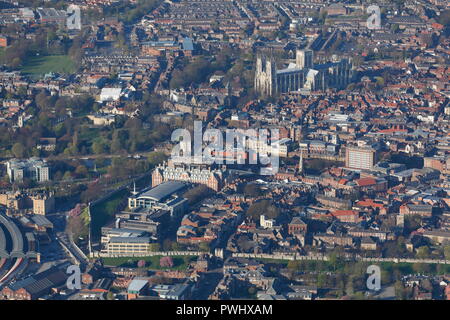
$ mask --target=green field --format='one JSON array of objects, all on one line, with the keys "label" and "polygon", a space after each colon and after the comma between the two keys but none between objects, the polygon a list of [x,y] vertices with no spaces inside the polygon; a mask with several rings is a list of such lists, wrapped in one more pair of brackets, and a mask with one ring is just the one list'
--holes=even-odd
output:
[{"label": "green field", "polygon": [[[162,255],[157,256],[137,257],[129,257],[107,258],[102,258],[104,265],[108,266],[131,267],[137,267],[137,262],[140,260],[144,260],[146,263],[146,268],[152,270],[156,270],[167,269],[169,268],[161,268],[159,262]],[[198,258],[195,256],[171,256],[175,265],[170,270],[185,270],[190,262],[195,260]]]},{"label": "green field", "polygon": [[99,137],[100,135],[100,129],[98,128],[94,128],[84,125],[83,125],[80,131],[79,139],[82,140],[92,143],[94,140],[94,139]]},{"label": "green field", "polygon": [[329,261],[318,261],[300,260],[292,261],[277,259],[257,259],[263,262],[268,263],[278,264],[289,268],[289,263],[293,269],[310,272],[314,271],[323,272],[343,272],[348,274],[353,272],[346,272],[351,268],[361,268],[365,270],[369,265],[374,264],[380,266],[381,270],[389,274],[397,273],[403,275],[421,273],[431,275],[442,275],[450,273],[450,265],[437,264],[409,263],[404,262],[400,263],[388,262],[367,262],[357,261],[359,262],[351,261],[339,261],[335,264]]},{"label": "green field", "polygon": [[69,56],[65,55],[54,55],[52,56],[37,56],[27,59],[24,65],[21,70],[23,73],[31,75],[43,75],[50,72],[61,73],[73,73],[76,71],[75,67],[75,63],[71,60]]},{"label": "green field", "polygon": [[124,189],[117,192],[112,196],[106,200],[91,207],[91,227],[92,237],[96,238],[100,237],[101,233],[101,227],[113,219],[116,212],[118,206],[128,195],[128,190]]}]

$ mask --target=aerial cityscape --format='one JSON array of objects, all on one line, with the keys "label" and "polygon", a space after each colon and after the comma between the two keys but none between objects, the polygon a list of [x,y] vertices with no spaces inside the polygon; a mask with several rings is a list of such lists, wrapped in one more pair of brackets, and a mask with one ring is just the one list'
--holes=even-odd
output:
[{"label": "aerial cityscape", "polygon": [[[0,0],[0,300],[359,300],[450,300],[450,2],[446,0]],[[235,309],[222,305],[220,310],[182,305],[176,314],[210,316],[214,314],[272,314],[272,305],[248,305]]]}]

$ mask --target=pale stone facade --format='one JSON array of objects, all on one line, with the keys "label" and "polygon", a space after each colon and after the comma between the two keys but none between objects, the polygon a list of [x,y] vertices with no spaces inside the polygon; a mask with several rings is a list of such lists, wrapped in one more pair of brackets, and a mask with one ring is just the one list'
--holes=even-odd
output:
[{"label": "pale stone facade", "polygon": [[352,63],[348,59],[315,65],[313,61],[314,56],[312,50],[297,50],[296,55],[296,62],[291,64],[286,69],[277,70],[275,62],[273,58],[262,55],[258,55],[256,63],[255,82],[255,91],[264,96],[272,96],[276,94],[286,93],[295,91],[304,90],[316,91],[325,90],[329,88],[344,88],[352,81],[353,73]]},{"label": "pale stone facade", "polygon": [[223,187],[224,181],[224,174],[222,170],[218,169],[213,169],[207,166],[193,165],[180,164],[168,163],[170,164],[165,163],[155,168],[152,174],[152,188],[166,181],[182,181],[201,184],[205,185],[213,190],[218,191]]}]

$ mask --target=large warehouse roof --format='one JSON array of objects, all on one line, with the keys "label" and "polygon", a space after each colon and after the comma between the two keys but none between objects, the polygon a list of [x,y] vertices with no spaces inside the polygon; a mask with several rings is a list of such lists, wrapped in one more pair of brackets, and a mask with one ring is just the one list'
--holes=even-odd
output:
[{"label": "large warehouse roof", "polygon": [[184,188],[185,188],[185,184],[181,182],[175,181],[170,181],[163,183],[147,191],[146,191],[138,196],[140,198],[146,198],[157,201],[161,201]]}]

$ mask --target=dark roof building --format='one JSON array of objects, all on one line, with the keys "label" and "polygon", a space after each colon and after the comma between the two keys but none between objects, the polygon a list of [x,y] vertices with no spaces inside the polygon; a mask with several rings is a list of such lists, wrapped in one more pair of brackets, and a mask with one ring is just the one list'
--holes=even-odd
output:
[{"label": "dark roof building", "polygon": [[50,293],[52,288],[56,288],[64,284],[67,279],[67,275],[59,269],[55,267],[51,267],[45,271],[16,282],[5,287],[2,291],[2,296],[5,296],[9,300],[34,300]]}]

